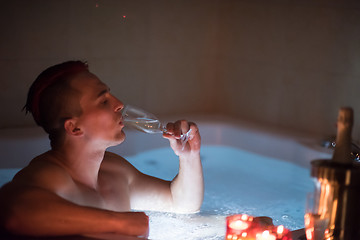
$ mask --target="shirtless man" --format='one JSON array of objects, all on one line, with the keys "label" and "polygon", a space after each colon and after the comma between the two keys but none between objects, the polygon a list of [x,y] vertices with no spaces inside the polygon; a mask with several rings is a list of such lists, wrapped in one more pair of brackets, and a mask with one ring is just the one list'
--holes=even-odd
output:
[{"label": "shirtless man", "polygon": [[[204,187],[200,151],[201,140],[197,126],[184,120],[166,124],[169,131],[162,136],[168,139],[171,147],[179,158],[179,173],[171,182],[142,174],[121,156],[105,151],[109,147],[122,143],[125,138],[123,121],[121,113],[124,104],[111,94],[108,87],[89,71],[85,63],[78,61],[70,61],[50,67],[39,76],[30,88],[25,109],[33,114],[34,119],[49,135],[52,149],[33,159],[30,164],[19,172],[10,183],[6,184],[0,191],[0,227],[15,234],[35,236],[114,234],[148,237],[148,218],[145,213],[136,211],[150,210],[189,213],[199,211],[203,198]],[[179,135],[191,129],[189,140],[183,150]]]}]

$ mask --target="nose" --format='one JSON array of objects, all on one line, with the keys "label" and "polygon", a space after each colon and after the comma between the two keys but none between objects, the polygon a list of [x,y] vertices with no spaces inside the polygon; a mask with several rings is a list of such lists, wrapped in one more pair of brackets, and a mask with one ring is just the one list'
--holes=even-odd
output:
[{"label": "nose", "polygon": [[118,99],[115,97],[114,98],[115,101],[114,106],[114,111],[116,112],[120,112],[124,107],[124,106],[123,102]]}]

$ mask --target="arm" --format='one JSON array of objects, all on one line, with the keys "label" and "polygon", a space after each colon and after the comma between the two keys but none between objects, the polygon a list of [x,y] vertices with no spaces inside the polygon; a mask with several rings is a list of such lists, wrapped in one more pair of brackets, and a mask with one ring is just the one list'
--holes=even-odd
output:
[{"label": "arm", "polygon": [[[177,212],[194,212],[199,211],[203,201],[204,189],[203,174],[200,154],[201,138],[197,126],[193,123],[189,123],[185,121],[179,121],[175,123],[166,125],[170,134],[165,136],[170,142],[170,144],[176,155],[179,155],[179,173],[173,180],[171,183],[171,193],[174,206]],[[185,133],[190,129],[192,130],[188,141],[184,148],[179,140],[181,133]]]},{"label": "arm", "polygon": [[[170,140],[170,145],[174,151],[179,157],[179,173],[171,182],[148,176],[138,172],[134,174],[133,181],[131,185],[131,204],[134,209],[165,211],[184,213],[197,212],[200,208],[203,200],[204,188],[202,167],[200,157],[201,138],[197,127],[195,124],[184,121],[177,121],[179,122],[167,124],[167,132],[164,137]],[[182,132],[187,132],[190,128],[192,129],[189,140],[184,149],[179,139]]]},{"label": "arm", "polygon": [[143,213],[121,212],[115,212],[89,207],[83,207],[66,200],[54,193],[46,189],[14,182],[11,182],[0,189],[0,228],[15,234],[34,236],[78,235],[105,233],[111,233],[136,236],[147,236],[148,230],[148,217]]}]

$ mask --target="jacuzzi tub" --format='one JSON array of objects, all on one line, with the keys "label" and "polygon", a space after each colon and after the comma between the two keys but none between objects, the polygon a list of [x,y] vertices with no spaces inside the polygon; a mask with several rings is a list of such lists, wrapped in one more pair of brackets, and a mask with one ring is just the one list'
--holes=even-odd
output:
[{"label": "jacuzzi tub", "polygon": [[[306,193],[312,190],[312,182],[309,175],[310,160],[331,157],[331,152],[319,146],[320,140],[314,137],[275,130],[233,120],[213,119],[210,121],[196,120],[202,136],[202,157],[205,181],[205,198],[200,213],[188,215],[182,215],[165,213],[149,212],[150,220],[150,239],[224,239],[225,229],[225,217],[233,214],[244,213],[256,216],[269,216],[273,218],[275,225],[283,225],[291,230],[302,228]],[[151,135],[131,130],[126,130],[127,139],[124,143],[109,150],[124,156],[144,173],[171,180],[177,172],[178,162],[177,158],[168,146],[168,142],[159,135]],[[10,180],[18,169],[28,164],[29,160],[50,148],[47,137],[40,128],[25,128],[23,129],[0,129],[0,147],[3,157],[0,163],[0,185]]]}]

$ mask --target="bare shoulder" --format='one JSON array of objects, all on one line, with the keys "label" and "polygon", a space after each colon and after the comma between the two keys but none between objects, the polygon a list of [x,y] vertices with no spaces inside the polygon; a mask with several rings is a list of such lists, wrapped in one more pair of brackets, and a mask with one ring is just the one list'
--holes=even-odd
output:
[{"label": "bare shoulder", "polygon": [[121,156],[111,152],[105,152],[104,160],[103,161],[101,166],[101,170],[102,172],[118,174],[129,177],[129,181],[135,175],[140,173],[132,164],[122,157]]},{"label": "bare shoulder", "polygon": [[45,153],[37,157],[32,160],[29,165],[17,173],[11,183],[18,185],[26,185],[30,186],[43,188],[54,192],[58,192],[62,190],[66,187],[68,187],[74,183],[70,175],[64,168],[52,161],[52,157],[49,153]]},{"label": "bare shoulder", "polygon": [[104,159],[102,164],[102,168],[107,167],[128,167],[133,168],[133,167],[126,159],[119,155],[112,152],[106,151],[105,154]]}]

